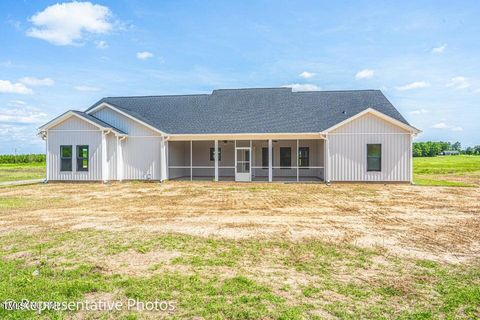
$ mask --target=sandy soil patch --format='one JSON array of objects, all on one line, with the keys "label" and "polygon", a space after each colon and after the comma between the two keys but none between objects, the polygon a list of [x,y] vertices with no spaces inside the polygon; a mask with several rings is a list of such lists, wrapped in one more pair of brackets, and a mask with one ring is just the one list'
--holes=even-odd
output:
[{"label": "sandy soil patch", "polygon": [[[335,184],[331,186],[320,184],[246,184],[199,182],[168,182],[163,184],[153,183],[70,184],[50,184],[0,189],[0,197],[12,197],[28,200],[29,204],[16,208],[0,209],[0,233],[18,231],[95,229],[117,231],[137,231],[153,233],[175,232],[208,237],[213,236],[229,238],[270,237],[283,237],[295,240],[313,238],[336,242],[346,242],[366,247],[384,247],[392,254],[454,262],[463,262],[480,257],[480,188],[426,187],[398,185]],[[129,268],[128,255],[118,257],[118,264],[111,264],[112,268]],[[169,253],[154,252],[152,257],[141,255],[145,259],[169,259]]]}]

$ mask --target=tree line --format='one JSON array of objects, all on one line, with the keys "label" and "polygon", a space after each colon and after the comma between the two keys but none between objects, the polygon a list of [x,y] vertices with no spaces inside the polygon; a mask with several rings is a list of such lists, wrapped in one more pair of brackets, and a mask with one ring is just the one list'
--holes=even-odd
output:
[{"label": "tree line", "polygon": [[440,141],[440,142],[429,141],[425,142],[413,142],[413,157],[431,157],[439,155],[442,151],[457,151],[461,154],[474,155],[480,155],[480,144],[473,147],[469,147],[462,149],[461,143],[457,142],[453,143]]},{"label": "tree line", "polygon": [[45,162],[46,157],[45,154],[19,154],[17,155],[0,155],[0,164],[5,164],[24,163],[40,163]]}]

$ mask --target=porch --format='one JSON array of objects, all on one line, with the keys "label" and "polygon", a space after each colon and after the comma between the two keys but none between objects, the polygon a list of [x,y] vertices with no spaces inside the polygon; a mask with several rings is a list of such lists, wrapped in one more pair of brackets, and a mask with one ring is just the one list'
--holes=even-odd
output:
[{"label": "porch", "polygon": [[167,148],[168,180],[203,180],[222,181],[305,182],[323,182],[325,175],[325,139],[276,139],[254,140],[198,140],[168,141]]}]

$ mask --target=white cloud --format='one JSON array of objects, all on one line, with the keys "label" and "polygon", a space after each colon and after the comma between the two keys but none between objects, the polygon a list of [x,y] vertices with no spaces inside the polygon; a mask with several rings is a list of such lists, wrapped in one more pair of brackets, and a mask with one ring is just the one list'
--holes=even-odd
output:
[{"label": "white cloud", "polygon": [[299,77],[306,79],[307,79],[311,78],[315,76],[315,73],[310,72],[306,71],[305,71],[301,73],[300,72]]},{"label": "white cloud", "polygon": [[33,77],[24,77],[20,79],[19,78],[19,82],[29,86],[53,86],[55,81],[50,78],[45,78],[41,79]]},{"label": "white cloud", "polygon": [[317,91],[322,89],[318,86],[314,84],[301,84],[295,83],[297,84],[289,84],[281,86],[283,87],[287,87],[292,88],[293,91]]},{"label": "white cloud", "polygon": [[460,126],[455,126],[449,125],[443,122],[441,122],[432,126],[432,128],[437,129],[450,129],[452,131],[458,132],[463,131],[463,128]]},{"label": "white cloud", "polygon": [[458,77],[453,77],[447,85],[447,87],[452,87],[456,89],[464,89],[469,87],[470,85],[468,78],[461,76],[456,76]]},{"label": "white cloud", "polygon": [[407,84],[406,85],[397,87],[397,90],[402,91],[404,91],[414,89],[425,88],[430,86],[430,83],[423,81],[417,81],[415,82],[414,82]]},{"label": "white cloud", "polygon": [[0,80],[0,93],[4,93],[23,94],[32,94],[33,92],[34,91],[27,87],[22,83],[13,83],[7,80]]},{"label": "white cloud", "polygon": [[101,88],[90,86],[83,85],[79,85],[74,87],[75,90],[84,92],[89,91],[99,91],[100,89]]},{"label": "white cloud", "polygon": [[96,41],[96,47],[100,49],[104,49],[108,48],[108,43],[107,45],[106,41],[100,40],[101,41]]},{"label": "white cloud", "polygon": [[28,36],[45,40],[54,45],[73,45],[78,44],[78,41],[82,40],[87,33],[102,34],[108,33],[112,29],[112,25],[109,20],[111,16],[111,12],[108,7],[88,2],[71,2],[67,3],[58,3],[50,6],[34,15],[30,19],[34,26],[27,31]]},{"label": "white cloud", "polygon": [[145,51],[141,52],[137,52],[136,54],[136,57],[141,60],[145,60],[153,57],[154,56],[151,52]]},{"label": "white cloud", "polygon": [[449,126],[443,122],[439,122],[441,123],[438,123],[432,126],[432,128],[439,129],[445,129],[449,128]]},{"label": "white cloud", "polygon": [[357,80],[362,79],[368,79],[372,78],[374,74],[374,70],[368,69],[364,69],[356,73],[355,77]]},{"label": "white cloud", "polygon": [[429,111],[425,109],[420,109],[418,110],[414,110],[409,112],[409,114],[414,115],[418,115],[428,113]]},{"label": "white cloud", "polygon": [[6,109],[0,109],[0,123],[10,123],[25,124],[29,124],[40,123],[46,120],[47,114],[40,111],[38,109],[27,106],[19,106]]},{"label": "white cloud", "polygon": [[444,52],[447,46],[447,44],[445,44],[441,45],[442,46],[432,48],[431,52],[433,53],[440,54]]},{"label": "white cloud", "polygon": [[21,100],[12,100],[6,104],[8,105],[6,106],[12,106],[14,107],[23,106],[27,105],[25,104],[27,103]]}]

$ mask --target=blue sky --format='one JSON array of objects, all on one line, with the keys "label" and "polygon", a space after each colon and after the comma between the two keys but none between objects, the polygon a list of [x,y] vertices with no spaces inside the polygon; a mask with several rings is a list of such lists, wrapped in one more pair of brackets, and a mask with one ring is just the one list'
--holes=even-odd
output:
[{"label": "blue sky", "polygon": [[262,87],[292,86],[296,90],[380,89],[413,125],[424,131],[416,140],[434,140],[461,141],[463,145],[479,144],[480,96],[480,4],[476,1],[175,1],[101,1],[89,2],[15,1],[0,1],[0,153],[43,152],[44,144],[36,135],[36,127],[69,109],[83,110],[104,96],[208,93],[217,88]]}]

